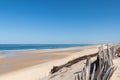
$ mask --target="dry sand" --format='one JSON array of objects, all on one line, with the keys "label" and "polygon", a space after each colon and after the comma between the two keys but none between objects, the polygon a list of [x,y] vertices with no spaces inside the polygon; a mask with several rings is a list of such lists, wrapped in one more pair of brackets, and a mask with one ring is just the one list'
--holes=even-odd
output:
[{"label": "dry sand", "polygon": [[[94,45],[92,46],[78,47],[68,48],[60,49],[44,50],[37,50],[27,51],[17,52],[16,54],[21,56],[9,57],[0,59],[0,65],[6,65],[6,63],[8,67],[7,68],[5,71],[1,72],[0,79],[1,80],[43,80],[44,77],[48,76],[50,71],[54,65],[57,66],[58,66],[67,62],[78,57],[91,54],[99,52],[98,51],[98,47],[101,45]],[[8,66],[9,65],[11,66]]]},{"label": "dry sand", "polygon": [[113,60],[115,67],[116,65],[116,70],[113,75],[111,79],[112,80],[120,80],[120,61],[119,63],[120,59],[120,58],[116,58],[118,59],[114,59],[114,62]]}]

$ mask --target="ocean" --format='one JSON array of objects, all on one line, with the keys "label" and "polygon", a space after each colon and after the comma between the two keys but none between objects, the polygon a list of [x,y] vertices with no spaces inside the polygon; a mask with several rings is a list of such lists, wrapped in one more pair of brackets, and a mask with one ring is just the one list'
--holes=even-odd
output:
[{"label": "ocean", "polygon": [[0,44],[0,54],[4,54],[10,52],[8,53],[15,51],[29,50],[33,50],[44,49],[51,49],[64,48],[74,47],[83,46],[92,45],[90,44]]},{"label": "ocean", "polygon": [[79,46],[83,46],[92,45],[90,44],[0,44],[0,51],[3,50],[31,50],[44,49],[50,49],[63,48],[75,47]]}]

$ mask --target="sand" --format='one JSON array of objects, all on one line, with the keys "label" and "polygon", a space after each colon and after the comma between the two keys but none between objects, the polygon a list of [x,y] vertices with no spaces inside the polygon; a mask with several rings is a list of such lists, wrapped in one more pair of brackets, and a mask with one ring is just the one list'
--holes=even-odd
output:
[{"label": "sand", "polygon": [[6,57],[7,56],[0,56],[0,59],[2,59]]},{"label": "sand", "polygon": [[114,59],[114,61],[113,61],[116,68],[116,70],[111,78],[111,80],[120,80],[120,61],[119,63],[120,59],[120,58],[116,58],[118,59]]},{"label": "sand", "polygon": [[101,45],[95,45],[91,46],[77,47],[69,48],[59,49],[43,50],[37,50],[27,51],[17,52],[16,54],[21,56],[17,56],[10,58],[12,57],[8,58],[10,57],[0,59],[0,65],[4,65],[7,64],[11,65],[11,68],[9,70],[5,71],[3,71],[0,75],[0,80],[43,80],[44,77],[48,76],[50,71],[53,67],[54,66],[58,66],[76,58],[82,56],[91,54],[99,52],[98,51],[98,47]]}]

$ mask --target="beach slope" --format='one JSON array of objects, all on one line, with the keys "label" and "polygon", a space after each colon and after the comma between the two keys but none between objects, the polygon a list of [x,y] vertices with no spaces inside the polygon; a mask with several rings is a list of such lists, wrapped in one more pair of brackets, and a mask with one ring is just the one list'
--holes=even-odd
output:
[{"label": "beach slope", "polygon": [[[57,66],[67,63],[69,61],[79,57],[82,56],[93,54],[98,52],[98,47],[100,47],[100,45],[93,45],[91,46],[78,47],[68,48],[60,49],[44,50],[30,51],[20,52],[16,54],[20,54],[31,55],[33,56],[34,54],[38,56],[48,55],[50,55],[48,56],[53,55],[51,56],[56,55],[55,58],[54,59],[44,59],[46,60],[38,64],[37,62],[37,64],[33,64],[31,67],[31,65],[29,66],[17,69],[14,71],[13,71],[3,74],[0,75],[0,80],[43,80],[43,78],[49,75],[50,71],[53,67],[53,66]],[[58,58],[56,58],[57,57],[58,55]],[[42,54],[43,53],[45,54]],[[60,56],[62,57],[59,57]]]}]

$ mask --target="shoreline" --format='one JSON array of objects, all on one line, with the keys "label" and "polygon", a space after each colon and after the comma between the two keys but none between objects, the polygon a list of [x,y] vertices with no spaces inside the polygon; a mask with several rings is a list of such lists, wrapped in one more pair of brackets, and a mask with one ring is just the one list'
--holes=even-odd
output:
[{"label": "shoreline", "polygon": [[[0,50],[0,52],[7,51],[11,51],[9,52],[15,51],[19,52],[20,51],[27,51],[40,50],[47,50],[60,49],[69,48],[82,47],[86,46],[99,45],[97,44],[83,44],[85,45],[73,46],[64,47],[52,48],[46,48],[36,49],[32,48],[34,49],[16,49],[4,50]],[[68,45],[70,44],[65,44],[67,45]],[[64,44],[60,44],[63,45],[64,45]],[[72,45],[71,43],[70,45]],[[56,45],[57,45],[57,44],[56,43]],[[73,45],[74,45],[74,44],[73,43]],[[76,43],[76,45],[77,45],[77,44]]]},{"label": "shoreline", "polygon": [[[98,46],[101,46],[99,45],[93,45],[91,46],[87,46],[77,47],[67,48],[59,49],[45,50],[41,50],[29,51],[25,51],[17,53],[15,54],[22,54],[27,55],[28,58],[28,55],[31,55],[32,57],[37,56],[48,56],[48,54],[53,56],[53,54],[55,58],[50,60],[49,59],[47,60],[43,60],[43,63],[37,62],[39,63],[35,64],[32,64],[30,67],[30,65],[26,67],[20,68],[14,71],[14,70],[11,72],[6,73],[1,75],[0,80],[16,80],[16,79],[18,80],[20,78],[23,80],[25,80],[22,78],[24,77],[29,75],[29,76],[34,74],[30,72],[34,71],[39,74],[34,75],[33,77],[31,76],[32,78],[27,77],[29,79],[24,79],[27,80],[34,80],[33,78],[38,77],[38,78],[42,78],[46,76],[47,75],[49,75],[50,69],[54,66],[63,64],[71,60],[80,56],[86,55],[94,53],[98,51]],[[44,54],[39,54],[41,53],[46,53]],[[34,63],[34,60],[32,60],[33,63]],[[7,79],[5,78],[7,75]],[[29,64],[31,64],[31,61],[30,62]],[[13,77],[18,76],[15,78]],[[25,61],[24,65],[26,63]],[[40,60],[39,58],[38,61]],[[36,60],[35,61],[36,63]]]}]

